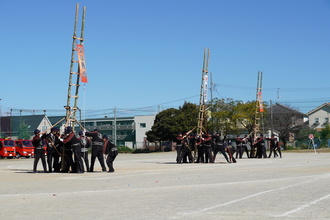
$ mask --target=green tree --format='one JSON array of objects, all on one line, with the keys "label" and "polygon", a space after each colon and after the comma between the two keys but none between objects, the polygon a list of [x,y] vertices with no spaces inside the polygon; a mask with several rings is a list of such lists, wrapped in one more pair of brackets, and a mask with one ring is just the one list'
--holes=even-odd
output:
[{"label": "green tree", "polygon": [[21,122],[18,128],[18,138],[21,139],[29,139],[31,135],[29,134],[28,130],[28,126],[23,120],[22,124]]},{"label": "green tree", "polygon": [[194,104],[185,102],[183,106],[178,109],[171,108],[166,110],[162,111],[156,115],[153,126],[152,126],[151,130],[146,132],[147,140],[151,142],[160,141],[158,142],[165,141],[172,141],[176,136],[180,132],[187,132],[192,129],[197,125],[198,107]]}]

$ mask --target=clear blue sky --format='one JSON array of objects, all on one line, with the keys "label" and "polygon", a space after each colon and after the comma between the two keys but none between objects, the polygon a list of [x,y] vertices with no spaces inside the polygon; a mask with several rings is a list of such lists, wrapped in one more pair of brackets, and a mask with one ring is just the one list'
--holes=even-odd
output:
[{"label": "clear blue sky", "polygon": [[78,106],[88,110],[121,108],[126,109],[138,109],[149,106],[162,109],[180,106],[186,101],[198,104],[201,81],[204,48],[209,47],[211,52],[209,66],[216,88],[213,97],[250,101],[256,98],[257,71],[263,71],[263,100],[286,103],[305,113],[314,108],[330,100],[330,0],[324,0],[106,0],[82,1],[60,0],[54,1],[32,0],[0,0],[0,21],[1,33],[0,68],[1,80],[0,93],[2,114],[12,109],[62,109],[66,102],[71,54],[72,37],[76,3],[80,3],[80,14],[83,6],[87,6],[85,28],[85,51],[87,71],[89,80],[84,89],[82,84]]}]

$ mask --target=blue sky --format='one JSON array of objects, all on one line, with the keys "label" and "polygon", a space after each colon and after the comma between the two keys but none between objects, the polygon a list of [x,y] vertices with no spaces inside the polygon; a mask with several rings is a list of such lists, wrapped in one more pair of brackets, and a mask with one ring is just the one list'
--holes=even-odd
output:
[{"label": "blue sky", "polygon": [[161,109],[180,106],[186,101],[198,104],[201,80],[204,47],[210,48],[209,71],[212,75],[214,85],[213,97],[250,101],[255,99],[258,70],[263,72],[263,100],[285,103],[305,113],[314,108],[330,100],[330,15],[330,0],[126,0],[105,0],[83,1],[60,0],[54,1],[30,0],[0,0],[0,24],[1,30],[0,71],[2,84],[0,88],[1,107],[3,115],[13,109],[41,110],[43,109],[60,110],[66,105],[73,29],[76,3],[80,4],[80,20],[83,6],[87,6],[85,28],[85,52],[88,77],[89,82],[81,86],[78,106],[86,110],[127,109],[134,111],[141,109]]}]

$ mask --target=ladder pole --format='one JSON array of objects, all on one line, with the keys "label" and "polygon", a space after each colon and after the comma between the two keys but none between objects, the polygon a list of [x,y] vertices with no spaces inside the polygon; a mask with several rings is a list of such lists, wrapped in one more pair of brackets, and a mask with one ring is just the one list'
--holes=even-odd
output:
[{"label": "ladder pole", "polygon": [[72,74],[74,66],[75,47],[76,43],[76,32],[78,20],[79,5],[77,2],[76,7],[76,9],[74,25],[73,37],[72,46],[71,60],[70,69],[69,81],[68,88],[67,104],[65,108],[66,108],[66,124],[67,126],[70,125],[71,105],[71,93],[72,75],[74,74]]},{"label": "ladder pole", "polygon": [[[80,69],[78,65],[78,72],[79,74],[77,76],[76,87],[74,103],[74,108],[76,109],[77,107],[78,101],[79,95],[78,97],[79,90],[80,84],[79,86],[80,80]],[[80,44],[84,45],[83,44],[84,40],[83,35],[84,37],[84,27],[85,17],[86,7],[83,8],[82,20],[81,27],[80,40]],[[72,118],[76,118],[76,111],[74,111],[72,116],[74,117]],[[73,128],[75,124],[73,121]]]}]

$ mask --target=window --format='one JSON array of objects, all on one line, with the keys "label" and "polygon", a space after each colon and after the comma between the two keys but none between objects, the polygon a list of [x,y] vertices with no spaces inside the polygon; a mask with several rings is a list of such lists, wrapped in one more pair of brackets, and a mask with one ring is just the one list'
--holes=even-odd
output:
[{"label": "window", "polygon": [[140,128],[146,128],[146,123],[140,123]]},{"label": "window", "polygon": [[329,118],[325,118],[325,123],[329,123]]},{"label": "window", "polygon": [[319,124],[319,118],[315,118],[315,124]]}]

